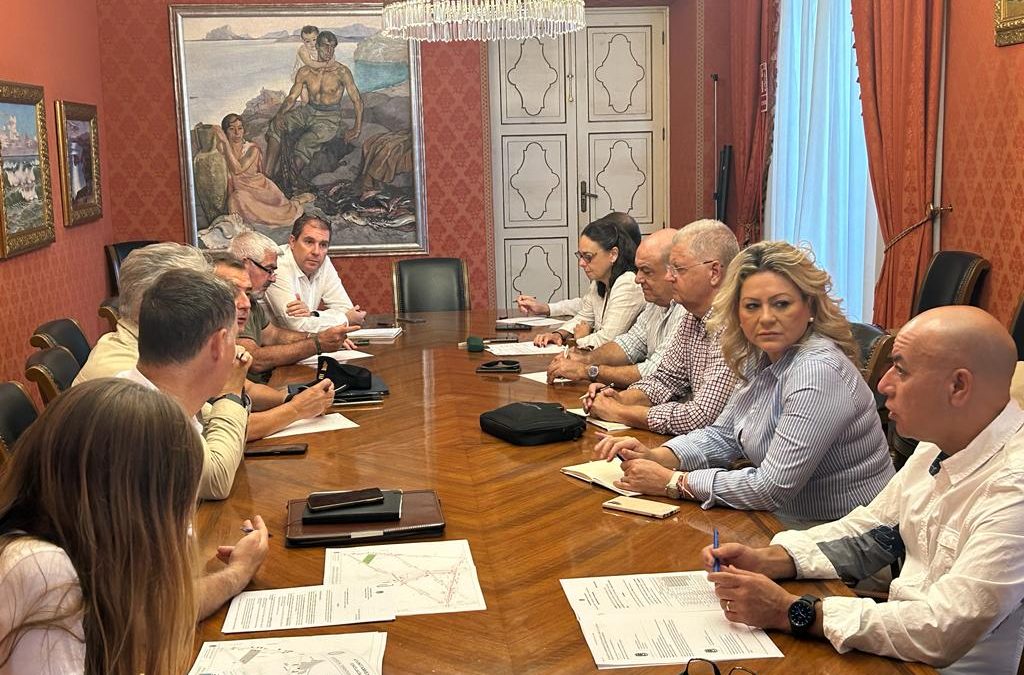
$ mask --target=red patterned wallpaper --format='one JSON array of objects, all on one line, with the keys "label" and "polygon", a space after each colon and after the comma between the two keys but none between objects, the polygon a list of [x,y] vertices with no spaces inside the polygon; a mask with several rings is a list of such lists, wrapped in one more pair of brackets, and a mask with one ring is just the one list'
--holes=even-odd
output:
[{"label": "red patterned wallpaper", "polygon": [[[150,238],[185,241],[168,9],[169,0],[104,0],[98,3],[101,31],[100,53],[110,129],[108,146],[113,167],[107,179],[116,198],[111,210],[115,234],[121,240]],[[487,265],[493,237],[490,220],[488,141],[480,82],[486,82],[479,43],[427,44],[422,49],[423,96],[429,254],[438,257],[461,257],[468,263],[473,307],[488,307],[494,294],[493,264]],[[391,257],[334,258],[347,289],[355,301],[374,313],[392,310]]]},{"label": "red patterned wallpaper", "polygon": [[[2,301],[3,329],[0,333],[0,379],[24,381],[24,360],[34,349],[27,344],[34,327],[50,319],[68,316],[77,319],[91,341],[99,336],[101,323],[94,311],[107,292],[104,244],[111,241],[110,199],[107,109],[102,103],[96,4],[77,0],[27,0],[4,4],[3,19],[0,23],[0,79],[44,86],[53,196],[56,242],[47,247],[0,262],[0,286],[3,290]],[[102,219],[66,230],[59,194],[60,179],[57,163],[56,114],[53,103],[59,99],[98,105],[104,205],[107,215]],[[34,384],[26,387],[40,403]]]},{"label": "red patterned wallpaper", "polygon": [[1024,91],[1020,88],[1021,75],[1024,71],[1024,44],[995,48],[991,4],[978,8],[976,3],[955,3],[949,5],[949,20],[942,186],[942,204],[953,203],[954,212],[943,217],[941,227],[941,248],[945,250],[969,250],[985,256],[993,266],[982,295],[982,305],[1005,323],[1009,322],[1024,286]]}]

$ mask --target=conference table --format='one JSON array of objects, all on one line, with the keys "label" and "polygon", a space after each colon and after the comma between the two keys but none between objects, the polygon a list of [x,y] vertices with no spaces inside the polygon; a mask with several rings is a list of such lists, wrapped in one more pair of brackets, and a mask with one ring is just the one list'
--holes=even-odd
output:
[{"label": "conference table", "polygon": [[[614,493],[562,474],[558,469],[590,460],[598,429],[590,425],[579,440],[531,447],[515,446],[482,432],[478,415],[513,401],[552,401],[579,408],[584,383],[547,386],[512,374],[476,374],[475,367],[496,357],[487,352],[473,354],[457,346],[469,336],[495,336],[495,310],[417,314],[425,323],[400,323],[405,332],[393,343],[359,347],[375,357],[353,361],[382,377],[391,390],[383,405],[337,409],[360,427],[285,439],[309,443],[305,456],[249,458],[240,466],[228,500],[202,503],[196,515],[201,557],[212,571],[222,564],[215,559],[216,545],[236,542],[242,519],[262,514],[272,535],[269,554],[248,591],[322,584],[325,548],[286,548],[284,534],[286,502],[319,490],[371,487],[436,490],[447,522],[443,539],[468,539],[487,610],[398,617],[395,621],[264,633],[221,634],[226,607],[200,624],[195,649],[204,641],[372,631],[387,632],[384,673],[589,673],[598,670],[559,582],[563,578],[700,570],[699,554],[717,526],[722,540],[765,546],[780,525],[769,513],[702,508],[685,501],[676,515],[663,520],[602,509]],[[759,673],[935,673],[931,667],[857,653],[840,655],[826,642],[769,632],[785,658],[722,662],[722,673],[739,664]],[[784,583],[793,593],[851,594],[840,581]],[[311,367],[278,368],[271,383],[309,381],[315,373]],[[545,370],[550,356],[519,356],[523,374]],[[641,673],[679,673],[680,665],[631,669]],[[643,431],[628,432],[654,445],[665,437]],[[254,445],[281,443],[281,439],[268,439]]]}]

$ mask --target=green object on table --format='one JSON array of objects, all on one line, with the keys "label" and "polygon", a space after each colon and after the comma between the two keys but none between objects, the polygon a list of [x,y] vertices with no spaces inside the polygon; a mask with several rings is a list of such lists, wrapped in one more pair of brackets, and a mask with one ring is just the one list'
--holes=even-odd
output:
[{"label": "green object on table", "polygon": [[482,338],[477,336],[469,336],[466,341],[467,345],[467,351],[472,352],[480,352],[484,351],[484,343]]}]

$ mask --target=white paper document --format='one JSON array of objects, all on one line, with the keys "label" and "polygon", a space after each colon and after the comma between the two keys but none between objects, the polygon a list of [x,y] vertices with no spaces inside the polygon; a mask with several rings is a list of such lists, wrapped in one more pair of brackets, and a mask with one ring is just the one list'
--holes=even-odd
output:
[{"label": "white paper document", "polygon": [[266,436],[266,438],[275,438],[293,435],[317,433],[341,429],[356,428],[360,426],[338,413],[330,413],[319,417],[296,421],[283,429],[273,434]]},{"label": "white paper document", "polygon": [[568,412],[585,418],[587,422],[592,424],[608,432],[627,430],[633,428],[628,425],[616,422],[612,422],[589,416],[582,408],[567,409]]},{"label": "white paper document", "polygon": [[455,540],[420,543],[392,544],[326,549],[324,584],[361,584],[384,589],[398,616],[409,615],[484,610],[486,607],[467,540]]},{"label": "white paper document", "polygon": [[[542,384],[548,384],[547,379],[547,372],[545,371],[522,374],[519,376]],[[554,384],[559,384],[572,382],[568,378],[556,377],[553,381]]]},{"label": "white paper document", "polygon": [[563,347],[556,345],[550,345],[543,347],[536,347],[531,340],[517,343],[494,343],[487,345],[486,350],[497,356],[523,356],[528,355],[555,354],[563,352]]},{"label": "white paper document", "polygon": [[349,333],[345,336],[350,339],[367,339],[371,341],[391,341],[397,338],[403,331],[403,327],[399,327],[383,328],[363,328]]},{"label": "white paper document", "polygon": [[229,607],[222,629],[223,633],[264,631],[394,620],[395,613],[386,591],[366,584],[347,584],[349,585],[311,586],[281,589],[243,592],[234,598]]},{"label": "white paper document", "polygon": [[496,324],[501,325],[506,325],[519,324],[539,327],[544,326],[559,325],[566,322],[560,319],[556,319],[544,316],[533,316],[531,317],[510,317],[496,320]]},{"label": "white paper document", "polygon": [[[323,353],[322,356],[328,356],[340,362],[350,361],[356,359],[372,357],[372,354],[356,350],[346,350]],[[317,367],[319,355],[314,355],[297,362],[301,365],[305,365]]]},{"label": "white paper document", "polygon": [[763,630],[727,620],[705,571],[599,577],[561,580],[563,590],[578,620],[598,668],[684,663],[694,657],[719,660],[783,657],[781,653]]},{"label": "white paper document", "polygon": [[387,634],[383,632],[369,632],[331,635],[204,642],[189,675],[275,675],[282,673],[301,673],[321,675],[382,675]]}]

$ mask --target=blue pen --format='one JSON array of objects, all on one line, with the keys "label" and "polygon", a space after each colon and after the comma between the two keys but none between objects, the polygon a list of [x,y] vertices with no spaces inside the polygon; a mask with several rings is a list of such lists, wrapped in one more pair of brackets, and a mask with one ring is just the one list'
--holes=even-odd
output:
[{"label": "blue pen", "polygon": [[[714,528],[713,533],[713,548],[716,549],[719,547],[719,533],[717,528]],[[716,558],[715,556],[713,566],[713,572],[720,572],[720,562],[717,556]]]}]

